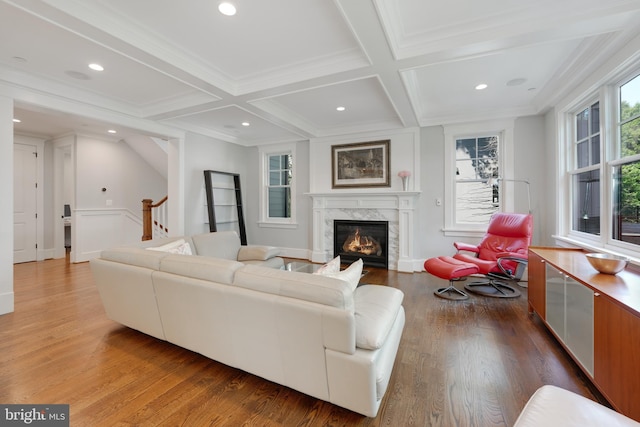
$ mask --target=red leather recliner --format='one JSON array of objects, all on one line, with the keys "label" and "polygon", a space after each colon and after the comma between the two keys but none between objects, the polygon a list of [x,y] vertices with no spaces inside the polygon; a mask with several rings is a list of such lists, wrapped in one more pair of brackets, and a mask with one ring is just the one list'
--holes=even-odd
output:
[{"label": "red leather recliner", "polygon": [[533,223],[532,214],[506,213],[495,213],[491,218],[487,232],[480,243],[476,245],[456,242],[454,246],[459,251],[452,257],[458,260],[474,264],[479,267],[479,273],[487,276],[486,280],[476,281],[466,284],[465,289],[472,292],[488,296],[513,297],[521,295],[519,291],[506,283],[507,281],[516,282],[520,280],[527,264],[528,256],[528,248],[531,242]]}]

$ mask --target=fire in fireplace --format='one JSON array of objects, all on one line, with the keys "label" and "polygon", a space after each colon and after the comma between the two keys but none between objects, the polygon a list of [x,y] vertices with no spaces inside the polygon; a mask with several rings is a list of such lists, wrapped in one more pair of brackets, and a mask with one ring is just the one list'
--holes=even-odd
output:
[{"label": "fire in fireplace", "polygon": [[366,221],[344,220],[334,220],[334,256],[340,256],[342,260],[349,262],[362,258],[364,265],[388,268],[388,221]]}]

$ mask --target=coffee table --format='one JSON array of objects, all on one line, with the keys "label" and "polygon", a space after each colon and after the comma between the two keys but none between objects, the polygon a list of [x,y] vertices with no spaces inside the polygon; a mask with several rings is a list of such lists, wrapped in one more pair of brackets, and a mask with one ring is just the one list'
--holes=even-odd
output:
[{"label": "coffee table", "polygon": [[317,271],[323,264],[314,264],[309,262],[299,261],[294,261],[285,264],[281,269],[288,271],[293,271],[307,273],[313,273]]}]

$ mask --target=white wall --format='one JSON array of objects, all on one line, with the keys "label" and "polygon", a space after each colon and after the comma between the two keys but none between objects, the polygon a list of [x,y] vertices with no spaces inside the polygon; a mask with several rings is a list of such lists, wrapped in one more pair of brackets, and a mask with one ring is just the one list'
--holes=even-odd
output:
[{"label": "white wall", "polygon": [[142,234],[142,199],[149,198],[156,201],[167,195],[167,181],[124,142],[79,135],[77,139],[73,158],[75,170],[75,199],[72,217],[72,245],[71,261],[76,262],[86,261],[98,255],[102,249],[129,243],[140,241]]},{"label": "white wall", "polygon": [[[530,181],[531,203],[531,208],[534,220],[534,224],[532,240],[532,245],[544,245],[549,243],[551,233],[547,219],[553,216],[553,211],[549,211],[550,201],[554,196],[554,188],[549,181],[553,179],[555,164],[552,157],[550,158],[547,152],[545,121],[545,116],[529,116],[516,119],[514,130],[514,179]],[[515,183],[514,191],[516,192],[515,205],[515,212],[525,213],[529,210],[526,198],[526,186],[521,183]]]},{"label": "white wall", "polygon": [[13,161],[13,103],[12,99],[0,96],[0,193],[4,202],[0,204],[0,315],[14,311],[13,274]]},{"label": "white wall", "polygon": [[[421,176],[421,186],[424,190],[420,198],[416,222],[417,238],[415,239],[416,255],[425,258],[443,255],[449,255],[453,253],[452,246],[454,239],[445,237],[442,231],[445,219],[444,212],[444,203],[449,202],[443,198],[445,185],[444,178],[445,139],[443,126],[433,126],[421,129],[420,138],[421,149],[420,164],[423,172]],[[436,206],[436,199],[443,200],[442,205]]]},{"label": "white wall", "polygon": [[[298,189],[297,200],[298,227],[294,229],[262,228],[257,226],[259,207],[258,201],[259,181],[257,174],[259,158],[257,148],[251,148],[246,161],[248,168],[244,193],[247,197],[245,208],[248,237],[258,243],[274,245],[284,248],[286,253],[303,253],[311,249],[311,223],[312,207],[307,192],[314,193],[349,192],[354,190],[331,190],[331,144],[391,139],[391,177],[392,187],[388,189],[358,189],[357,192],[400,191],[402,182],[397,176],[397,172],[404,169],[412,171],[411,190],[420,192],[418,206],[415,212],[416,222],[415,257],[425,259],[433,256],[454,254],[453,241],[460,240],[474,242],[478,239],[446,237],[442,231],[444,223],[444,191],[445,182],[444,161],[445,137],[442,125],[413,130],[399,130],[394,132],[315,139],[297,145]],[[531,206],[534,216],[534,244],[549,244],[553,226],[554,205],[553,174],[555,163],[553,156],[549,157],[547,143],[549,137],[544,115],[517,118],[514,123],[514,179],[525,179],[531,182]],[[526,186],[516,188],[515,212],[527,212]],[[414,138],[419,138],[419,148],[414,147]],[[443,204],[437,207],[435,199],[441,199]]]},{"label": "white wall", "polygon": [[[422,173],[421,185],[422,193],[420,198],[417,223],[416,254],[424,258],[455,253],[453,245],[455,241],[477,242],[478,238],[450,237],[444,236],[442,229],[444,225],[444,205],[452,202],[444,199],[445,178],[444,174],[445,138],[442,126],[421,128],[421,138],[420,161]],[[531,184],[531,204],[534,216],[534,229],[533,244],[547,244],[550,238],[548,218],[553,216],[552,203],[554,192],[549,190],[548,181],[553,174],[554,162],[548,160],[545,127],[545,119],[542,115],[517,118],[514,124],[514,179],[522,179],[529,180]],[[524,184],[515,188],[516,193],[515,212],[527,212],[526,188]],[[442,206],[435,205],[438,198],[443,200]]]},{"label": "white wall", "polygon": [[[141,219],[142,199],[147,198],[157,201],[167,194],[167,180],[157,172],[123,141],[103,140],[94,137],[78,135],[76,145],[76,153],[75,164],[76,170],[75,209],[86,209],[121,208],[129,210]],[[101,190],[106,187],[106,191]]]},{"label": "white wall", "polygon": [[[393,191],[402,191],[402,180],[397,175],[400,170],[407,170],[411,172],[409,191],[420,191],[421,168],[418,161],[419,135],[419,130],[414,128],[384,132],[312,139],[310,149],[310,193],[350,192],[359,193]],[[390,140],[390,181],[391,187],[381,187],[350,189],[332,189],[332,149],[332,145],[384,140]]]},{"label": "white wall", "polygon": [[247,170],[247,185],[243,184],[243,190],[246,194],[245,215],[248,240],[251,243],[276,246],[282,248],[284,255],[292,257],[309,259],[311,255],[311,200],[308,195],[310,176],[309,172],[311,161],[309,140],[296,143],[296,157],[294,161],[296,165],[296,217],[297,225],[293,228],[277,228],[266,226],[258,226],[260,210],[259,199],[260,184],[259,169],[260,156],[258,148],[254,147],[249,150],[246,162],[249,166]]},{"label": "white wall", "polygon": [[[248,169],[257,166],[249,162],[248,155],[251,149],[189,132],[185,137],[184,148],[184,198],[185,202],[184,211],[184,234],[190,235],[208,232],[206,209],[206,198],[204,190],[204,170],[215,170],[240,174],[241,186],[243,194],[243,203],[246,203],[247,197],[245,189],[252,185],[246,181]],[[249,243],[254,243],[252,236],[248,234]]]},{"label": "white wall", "polygon": [[556,113],[555,109],[551,109],[545,116],[545,139],[546,145],[545,149],[544,172],[546,180],[544,184],[544,189],[541,191],[540,204],[537,208],[538,215],[537,219],[542,229],[542,235],[540,241],[540,245],[545,246],[554,246],[555,243],[552,236],[557,233],[558,229],[556,220],[558,216],[558,192],[559,184],[557,171],[559,167],[557,144],[557,126]]}]

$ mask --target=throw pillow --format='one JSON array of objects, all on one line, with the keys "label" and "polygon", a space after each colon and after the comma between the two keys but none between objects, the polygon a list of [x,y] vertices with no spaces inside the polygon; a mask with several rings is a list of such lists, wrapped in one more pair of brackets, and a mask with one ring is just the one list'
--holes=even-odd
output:
[{"label": "throw pillow", "polygon": [[319,268],[315,273],[318,274],[332,273],[336,273],[340,271],[340,266],[341,262],[340,260],[340,256],[338,256],[333,259]]},{"label": "throw pillow", "polygon": [[362,274],[363,264],[362,258],[352,263],[349,267],[342,271],[334,272],[318,273],[325,276],[337,278],[347,282],[350,286],[352,291],[354,291],[358,285]]},{"label": "throw pillow", "polygon": [[161,246],[146,248],[149,250],[158,251],[176,254],[188,255],[192,255],[192,251],[190,246],[188,242],[183,239],[179,239]]}]

